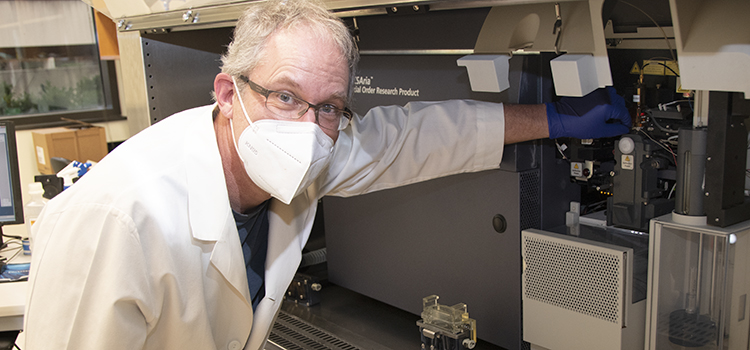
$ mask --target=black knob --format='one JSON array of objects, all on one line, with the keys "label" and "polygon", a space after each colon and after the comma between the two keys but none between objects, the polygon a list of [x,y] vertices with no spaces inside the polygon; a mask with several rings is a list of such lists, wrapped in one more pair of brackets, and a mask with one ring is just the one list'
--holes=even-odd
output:
[{"label": "black knob", "polygon": [[507,227],[507,222],[505,218],[500,214],[498,214],[493,217],[492,222],[493,227],[497,233],[503,233],[506,231]]}]

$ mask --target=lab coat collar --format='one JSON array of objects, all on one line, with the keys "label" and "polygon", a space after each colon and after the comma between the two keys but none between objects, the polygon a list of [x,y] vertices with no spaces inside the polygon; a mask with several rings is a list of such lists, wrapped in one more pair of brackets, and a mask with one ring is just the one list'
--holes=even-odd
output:
[{"label": "lab coat collar", "polygon": [[271,200],[269,210],[269,231],[265,278],[266,296],[257,307],[253,323],[253,328],[246,349],[261,349],[267,338],[272,328],[271,322],[274,320],[287,289],[294,276],[301,261],[301,252],[308,239],[314,219],[316,210],[317,190],[312,185],[307,191],[294,198],[290,204],[286,205],[275,199]]},{"label": "lab coat collar", "polygon": [[[186,138],[186,149],[183,155],[187,170],[187,183],[190,224],[193,238],[204,241],[219,241],[224,233],[228,228],[221,224],[226,222],[231,213],[221,157],[219,151],[211,113],[213,106],[206,106],[205,113],[199,119],[188,128]],[[215,203],[222,203],[216,206]]]},{"label": "lab coat collar", "polygon": [[246,269],[235,223],[231,212],[221,158],[214,130],[212,114],[213,106],[207,106],[195,123],[187,128],[186,135],[185,151],[183,155],[187,170],[188,207],[191,233],[194,239],[215,242],[210,261],[234,288],[244,297],[248,307],[251,307],[246,275]]}]

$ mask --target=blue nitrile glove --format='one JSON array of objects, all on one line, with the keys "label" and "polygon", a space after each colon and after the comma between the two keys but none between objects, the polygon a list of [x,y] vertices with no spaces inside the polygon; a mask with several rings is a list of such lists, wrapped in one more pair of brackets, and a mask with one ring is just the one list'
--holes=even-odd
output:
[{"label": "blue nitrile glove", "polygon": [[611,137],[627,133],[630,129],[631,123],[631,117],[625,105],[624,99],[616,93],[615,89],[611,87],[598,89],[582,97],[562,97],[559,102],[546,103],[546,107],[549,129],[549,137],[553,139],[561,137],[571,137],[581,139],[587,139]]}]

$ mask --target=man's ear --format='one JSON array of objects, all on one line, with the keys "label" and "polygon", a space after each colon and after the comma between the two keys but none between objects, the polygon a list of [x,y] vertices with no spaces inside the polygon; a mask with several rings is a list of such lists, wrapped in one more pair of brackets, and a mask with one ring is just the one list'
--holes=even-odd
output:
[{"label": "man's ear", "polygon": [[222,114],[226,117],[231,119],[233,115],[233,108],[235,89],[232,77],[225,73],[220,73],[215,77],[214,84],[214,90],[218,106]]}]

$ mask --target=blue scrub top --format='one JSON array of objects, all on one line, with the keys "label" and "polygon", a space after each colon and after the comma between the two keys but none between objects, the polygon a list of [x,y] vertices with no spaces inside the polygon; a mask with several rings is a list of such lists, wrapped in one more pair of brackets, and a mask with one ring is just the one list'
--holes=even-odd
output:
[{"label": "blue scrub top", "polygon": [[249,289],[252,300],[252,307],[254,311],[260,301],[265,295],[264,281],[265,263],[267,253],[268,231],[268,200],[243,215],[232,210],[237,227],[245,261]]}]

